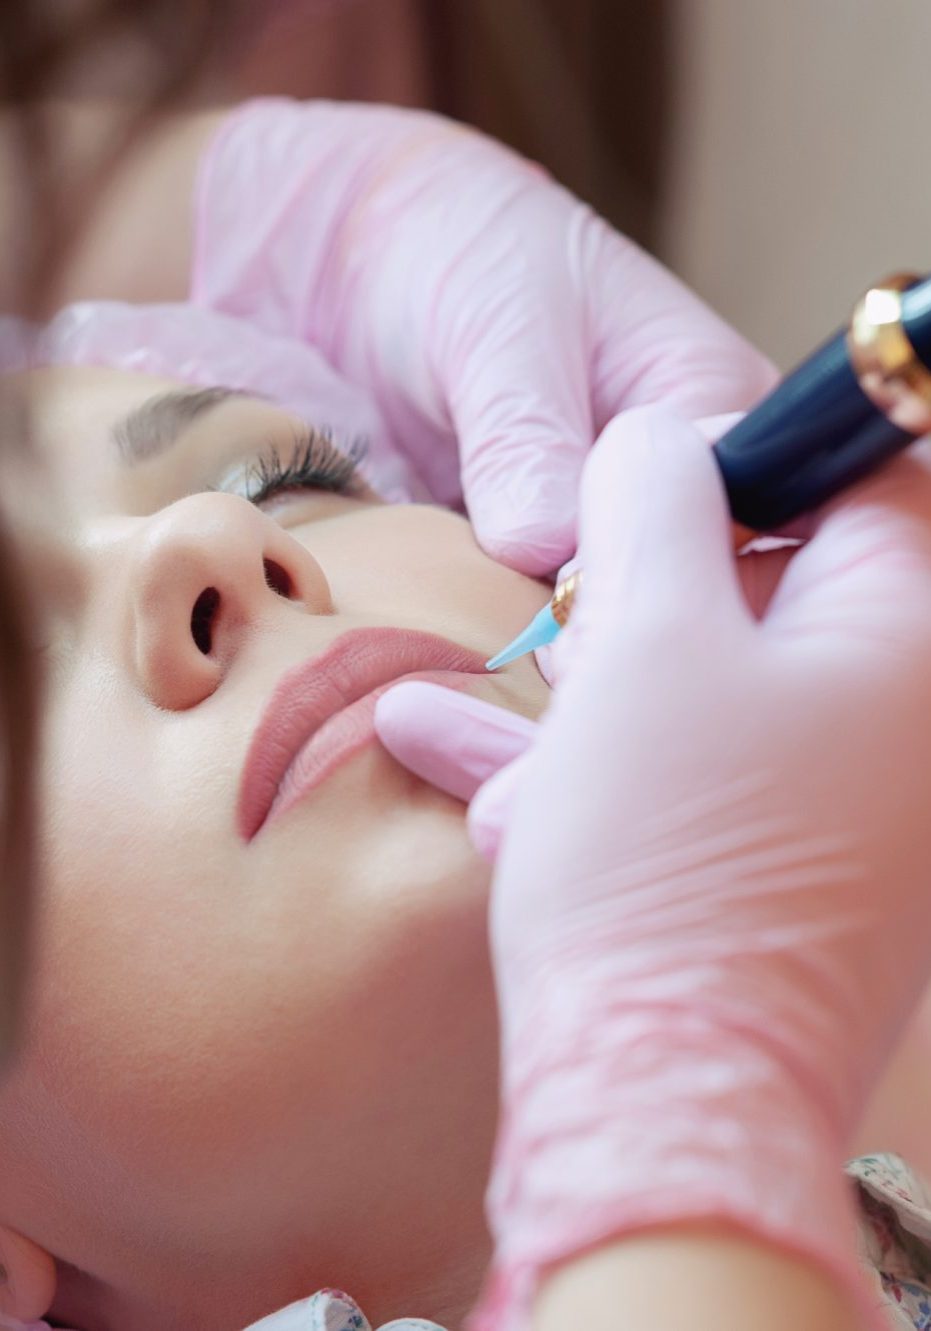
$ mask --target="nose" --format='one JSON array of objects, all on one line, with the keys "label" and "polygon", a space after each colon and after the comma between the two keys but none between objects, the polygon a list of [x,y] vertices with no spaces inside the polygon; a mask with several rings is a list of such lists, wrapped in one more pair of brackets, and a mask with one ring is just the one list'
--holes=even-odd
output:
[{"label": "nose", "polygon": [[184,498],[149,518],[131,540],[127,563],[130,654],[140,686],[153,703],[169,711],[185,710],[202,702],[218,688],[250,634],[280,611],[282,599],[295,603],[301,613],[332,614],[331,591],[322,569],[307,549],[250,502],[236,495],[209,493]]}]

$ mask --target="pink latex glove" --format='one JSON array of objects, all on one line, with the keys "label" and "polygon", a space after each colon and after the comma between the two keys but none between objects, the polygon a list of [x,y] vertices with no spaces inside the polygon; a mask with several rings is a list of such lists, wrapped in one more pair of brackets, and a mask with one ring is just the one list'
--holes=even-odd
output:
[{"label": "pink latex glove", "polygon": [[397,447],[412,460],[431,497],[450,506],[465,501],[479,540],[490,554],[528,573],[550,573],[575,552],[577,479],[596,433],[623,407],[664,400],[692,417],[748,406],[775,382],[772,367],[670,274],[532,164],[478,133],[429,113],[391,108],[269,98],[246,104],[225,122],[204,158],[198,183],[192,299],[282,335],[311,342],[352,382],[372,391]]},{"label": "pink latex glove", "polygon": [[931,465],[917,450],[827,509],[812,539],[790,562],[762,621],[754,620],[738,587],[720,476],[699,432],[667,410],[630,412],[609,429],[586,467],[580,504],[585,587],[556,657],[562,683],[539,726],[423,683],[400,685],[379,702],[378,733],[398,757],[464,795],[509,752],[513,761],[481,789],[472,807],[473,828],[504,827],[492,891],[491,931],[502,1024],[502,1114],[488,1201],[496,1255],[472,1331],[523,1329],[541,1270],[595,1244],[646,1227],[709,1220],[734,1224],[821,1264],[859,1301],[863,1326],[885,1326],[859,1279],[842,1157],[868,1090],[931,972],[931,614]]}]

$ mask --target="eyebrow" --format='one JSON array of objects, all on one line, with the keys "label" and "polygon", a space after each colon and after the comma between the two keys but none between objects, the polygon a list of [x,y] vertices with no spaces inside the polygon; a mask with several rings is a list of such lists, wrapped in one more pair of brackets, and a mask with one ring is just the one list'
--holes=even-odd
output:
[{"label": "eyebrow", "polygon": [[131,466],[156,458],[172,447],[193,421],[231,398],[258,395],[223,386],[215,386],[201,389],[174,390],[156,395],[132,410],[114,425],[110,433],[124,465]]}]

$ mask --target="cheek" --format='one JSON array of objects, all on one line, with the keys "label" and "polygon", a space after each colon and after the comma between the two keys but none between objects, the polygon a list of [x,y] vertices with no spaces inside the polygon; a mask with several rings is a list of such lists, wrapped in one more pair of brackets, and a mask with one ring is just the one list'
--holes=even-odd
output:
[{"label": "cheek", "polygon": [[206,1108],[218,1067],[204,1041],[230,1020],[230,998],[236,994],[231,960],[238,955],[237,877],[232,840],[217,837],[216,791],[208,778],[192,782],[189,762],[174,767],[116,695],[106,699],[107,726],[93,724],[100,712],[76,686],[56,706],[46,745],[41,828],[43,891],[38,912],[36,986],[39,1036],[57,1098],[94,1141],[105,1135],[114,1160],[156,1171],[197,1116],[179,1112],[179,1105],[197,1105],[196,1087],[201,1084]]},{"label": "cheek", "polygon": [[[398,1060],[447,1081],[477,1059],[485,1076],[494,1065],[493,1045],[468,1036],[495,1025],[484,925],[488,870],[467,844],[462,806],[410,777],[377,748],[322,787],[319,798],[246,855],[181,792],[170,808],[151,804],[130,744],[121,745],[119,766],[100,740],[70,732],[63,736],[66,753],[82,752],[81,765],[63,755],[55,818],[47,828],[46,893],[40,920],[38,993],[40,1038],[53,1096],[79,1139],[88,1171],[99,1181],[128,1170],[152,1215],[168,1216],[183,1191],[189,1217],[208,1196],[211,1206],[249,1207],[248,1181],[240,1170],[245,1154],[270,1180],[293,1171],[295,1153],[318,1169],[351,1147],[346,1105],[363,1121],[371,1105],[408,1114],[403,1103],[424,1081],[398,1078]],[[258,1146],[254,1139],[257,1113],[266,1129]]]},{"label": "cheek", "polygon": [[272,886],[254,917],[256,953],[277,958],[279,992],[290,989],[290,1007],[302,1024],[300,1049],[310,1060],[324,1066],[333,1055],[356,1075],[377,1077],[383,1053],[442,1019],[442,1014],[476,999],[476,977],[487,968],[486,915],[490,871],[468,843],[463,805],[408,774],[375,745],[358,760],[337,773],[317,792],[318,799],[275,828],[256,863],[256,878]]},{"label": "cheek", "polygon": [[426,504],[364,509],[346,520],[342,528],[336,523],[300,528],[296,534],[320,560],[334,593],[337,609],[367,615],[371,622],[374,607],[384,622],[428,628],[479,649],[496,649],[528,621],[551,595],[551,587],[496,563],[480,549],[465,518]]},{"label": "cheek", "polygon": [[411,594],[419,593],[425,602],[455,603],[469,613],[487,613],[495,602],[512,600],[532,585],[531,581],[495,563],[479,547],[468,522],[460,516],[441,509],[423,506],[398,509],[392,514],[393,546],[398,552],[398,576]]}]

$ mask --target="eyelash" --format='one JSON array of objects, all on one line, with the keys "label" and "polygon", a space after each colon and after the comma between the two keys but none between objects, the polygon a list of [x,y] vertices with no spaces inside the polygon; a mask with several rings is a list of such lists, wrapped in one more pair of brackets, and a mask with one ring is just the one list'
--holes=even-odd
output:
[{"label": "eyelash", "polygon": [[322,490],[348,496],[356,494],[365,486],[358,469],[367,451],[366,440],[354,439],[345,450],[335,447],[328,431],[308,428],[295,434],[293,455],[285,461],[278,446],[271,444],[266,453],[248,465],[245,480],[245,497],[252,503],[258,506],[289,491],[302,490]]}]

